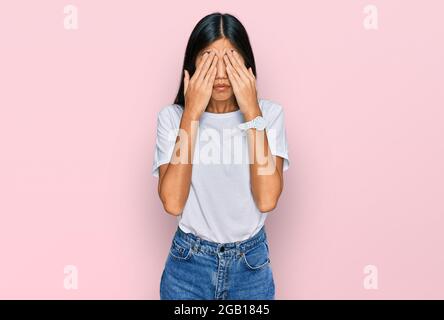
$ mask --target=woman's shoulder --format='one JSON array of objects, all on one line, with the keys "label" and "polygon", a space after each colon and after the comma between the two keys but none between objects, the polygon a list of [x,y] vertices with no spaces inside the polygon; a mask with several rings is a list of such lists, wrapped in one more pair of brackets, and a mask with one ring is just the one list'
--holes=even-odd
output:
[{"label": "woman's shoulder", "polygon": [[180,105],[176,104],[169,104],[162,106],[158,113],[158,117],[164,119],[168,119],[174,122],[175,121],[180,120],[181,117],[183,112],[183,108]]},{"label": "woman's shoulder", "polygon": [[263,114],[264,118],[273,118],[279,115],[283,110],[282,105],[276,101],[269,99],[260,98],[259,101],[259,105]]}]

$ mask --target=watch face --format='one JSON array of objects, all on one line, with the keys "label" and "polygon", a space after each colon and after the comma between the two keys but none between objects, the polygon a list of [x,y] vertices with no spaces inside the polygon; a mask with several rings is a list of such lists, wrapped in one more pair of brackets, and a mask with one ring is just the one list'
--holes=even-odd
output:
[{"label": "watch face", "polygon": [[264,118],[259,116],[255,119],[255,128],[259,130],[264,130],[266,125],[266,122]]}]

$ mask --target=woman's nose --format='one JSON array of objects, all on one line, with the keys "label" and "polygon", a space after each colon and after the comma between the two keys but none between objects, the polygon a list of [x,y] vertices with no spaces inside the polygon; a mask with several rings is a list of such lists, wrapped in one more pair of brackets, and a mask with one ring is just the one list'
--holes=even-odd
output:
[{"label": "woman's nose", "polygon": [[217,74],[218,76],[222,76],[227,74],[226,71],[226,67],[225,62],[222,54],[218,56],[217,67]]}]

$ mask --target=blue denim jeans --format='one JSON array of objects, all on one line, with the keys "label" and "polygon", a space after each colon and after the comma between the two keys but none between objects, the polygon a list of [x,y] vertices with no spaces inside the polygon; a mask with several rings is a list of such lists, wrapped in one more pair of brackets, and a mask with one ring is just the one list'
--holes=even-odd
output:
[{"label": "blue denim jeans", "polygon": [[170,249],[160,281],[160,300],[220,300],[224,299],[231,300],[275,300],[275,288],[269,252],[269,247],[264,225],[261,230],[249,239],[243,241],[228,243],[218,243],[205,240],[191,233],[185,233],[179,226],[173,238]]}]

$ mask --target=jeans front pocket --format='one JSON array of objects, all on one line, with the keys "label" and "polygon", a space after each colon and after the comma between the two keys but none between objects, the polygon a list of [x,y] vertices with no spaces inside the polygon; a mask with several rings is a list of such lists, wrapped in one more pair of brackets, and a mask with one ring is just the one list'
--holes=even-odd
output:
[{"label": "jeans front pocket", "polygon": [[182,261],[188,260],[190,259],[192,255],[192,251],[191,244],[187,242],[176,240],[178,239],[173,239],[171,247],[169,252],[170,256],[178,260],[184,260]]},{"label": "jeans front pocket", "polygon": [[248,268],[252,270],[259,270],[264,268],[270,264],[269,250],[266,242],[264,241],[257,245],[252,248],[248,249],[243,255],[243,260]]}]

